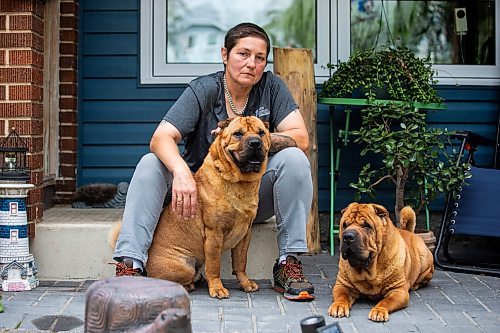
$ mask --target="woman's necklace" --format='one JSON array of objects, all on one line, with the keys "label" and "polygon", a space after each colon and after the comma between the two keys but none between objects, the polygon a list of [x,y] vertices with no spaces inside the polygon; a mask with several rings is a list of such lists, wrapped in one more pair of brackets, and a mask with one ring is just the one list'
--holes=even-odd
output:
[{"label": "woman's necklace", "polygon": [[231,109],[233,113],[240,116],[243,115],[244,112],[247,106],[249,98],[249,94],[247,95],[245,104],[242,109],[241,111],[238,111],[235,106],[231,95],[227,86],[225,75],[223,75],[223,84],[225,93],[228,99],[229,104]]}]

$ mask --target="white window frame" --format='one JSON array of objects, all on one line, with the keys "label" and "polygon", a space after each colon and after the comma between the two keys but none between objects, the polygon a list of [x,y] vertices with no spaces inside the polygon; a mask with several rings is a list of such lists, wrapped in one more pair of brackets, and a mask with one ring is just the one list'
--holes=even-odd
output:
[{"label": "white window frame", "polygon": [[9,205],[9,215],[12,216],[18,216],[19,214],[19,207],[18,202],[10,202]]},{"label": "white window frame", "polygon": [[[167,0],[142,0],[140,4],[140,84],[166,84],[187,83],[198,76],[223,70],[222,59],[220,64],[168,64],[166,58],[167,24],[166,26]],[[326,68],[326,64],[333,61],[331,56],[336,53],[336,26],[332,26],[330,30],[322,28],[330,26],[330,17],[335,17],[335,6],[331,6],[336,0],[317,0],[317,58],[315,66],[316,78],[318,82],[326,81],[331,72]],[[270,63],[265,69],[272,71],[274,67]]]},{"label": "white window frame", "polygon": [[[166,59],[167,24],[166,26],[167,0],[141,0],[140,5],[140,84],[174,84],[187,83],[198,76],[222,70],[222,64],[167,64]],[[330,71],[325,66],[329,63],[337,63],[339,59],[344,61],[348,59],[350,54],[350,1],[338,0],[317,0],[317,62],[315,66],[316,83],[323,83],[330,75]],[[496,47],[495,65],[434,65],[433,69],[437,71],[435,78],[439,81],[437,85],[500,85],[500,49]],[[499,0],[495,0],[496,45],[500,45],[500,33],[498,33],[500,24],[500,11]],[[272,64],[268,64],[266,70],[273,70]]]},{"label": "white window frame", "polygon": [[19,229],[11,229],[10,232],[10,239],[9,239],[11,243],[17,243],[19,240]]}]

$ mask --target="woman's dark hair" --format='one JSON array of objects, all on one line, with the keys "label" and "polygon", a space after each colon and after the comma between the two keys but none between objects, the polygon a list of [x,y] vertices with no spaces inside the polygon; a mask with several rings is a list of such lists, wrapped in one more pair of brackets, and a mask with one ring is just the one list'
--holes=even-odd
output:
[{"label": "woman's dark hair", "polygon": [[270,40],[266,32],[259,26],[255,24],[246,22],[247,23],[241,23],[235,26],[228,31],[225,36],[224,45],[227,51],[228,56],[233,47],[236,45],[239,39],[247,37],[255,37],[263,39],[267,44],[267,48],[266,59],[269,54],[270,50]]}]

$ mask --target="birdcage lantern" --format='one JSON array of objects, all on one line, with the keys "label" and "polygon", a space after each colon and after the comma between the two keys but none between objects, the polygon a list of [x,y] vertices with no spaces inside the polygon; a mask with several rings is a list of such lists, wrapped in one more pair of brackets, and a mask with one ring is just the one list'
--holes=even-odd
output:
[{"label": "birdcage lantern", "polygon": [[27,167],[27,155],[28,149],[25,142],[18,134],[13,127],[12,130],[8,136],[1,141],[0,146],[0,181],[26,181],[30,179],[30,168]]}]

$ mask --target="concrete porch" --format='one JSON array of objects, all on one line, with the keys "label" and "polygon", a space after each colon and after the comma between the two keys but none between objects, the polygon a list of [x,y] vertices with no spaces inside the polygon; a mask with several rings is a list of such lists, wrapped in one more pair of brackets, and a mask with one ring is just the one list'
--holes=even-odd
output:
[{"label": "concrete porch", "polygon": [[[75,209],[68,206],[56,206],[44,211],[43,220],[36,225],[36,237],[30,241],[30,252],[34,255],[38,268],[38,277],[42,280],[76,280],[99,279],[114,276],[114,266],[109,264],[112,260],[112,250],[107,243],[108,231],[114,223],[120,221],[123,213],[123,209]],[[269,279],[272,275],[272,267],[277,254],[276,228],[274,218],[264,223],[253,225],[247,268],[248,275],[255,279]],[[230,251],[223,254],[222,277],[225,279],[232,279],[231,268]]]}]

